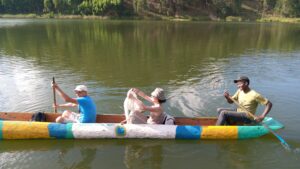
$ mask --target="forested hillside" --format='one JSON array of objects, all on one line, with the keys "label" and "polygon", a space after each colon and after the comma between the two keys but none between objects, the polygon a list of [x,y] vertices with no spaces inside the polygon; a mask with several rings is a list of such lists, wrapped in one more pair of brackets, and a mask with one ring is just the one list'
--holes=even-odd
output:
[{"label": "forested hillside", "polygon": [[229,16],[241,17],[244,20],[254,20],[266,16],[295,17],[300,17],[300,0],[0,0],[0,14],[34,14],[38,15],[51,14],[50,16],[59,15],[103,16],[107,16],[120,18],[125,17],[150,18],[159,19],[169,18],[205,20],[223,19]]}]

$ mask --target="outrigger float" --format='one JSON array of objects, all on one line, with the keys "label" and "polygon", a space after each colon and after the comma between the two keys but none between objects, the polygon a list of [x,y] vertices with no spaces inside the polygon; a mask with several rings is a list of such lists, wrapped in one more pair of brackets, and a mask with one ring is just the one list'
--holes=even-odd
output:
[{"label": "outrigger float", "polygon": [[[97,115],[97,123],[75,123],[61,124],[53,122],[57,119],[55,118],[61,114],[53,113],[45,113],[47,122],[36,122],[30,121],[33,113],[9,112],[0,112],[0,140],[3,139],[96,139],[111,138],[124,139],[129,138],[152,139],[245,139],[256,138],[268,134],[270,131],[261,125],[251,126],[215,126],[216,121],[216,117],[203,117],[199,118],[177,117],[175,119],[175,125],[161,125],[139,124],[127,124],[121,125],[120,122],[125,119],[124,115],[111,114]],[[270,117],[264,119],[264,124],[268,125],[274,131],[284,127],[281,123]]]}]

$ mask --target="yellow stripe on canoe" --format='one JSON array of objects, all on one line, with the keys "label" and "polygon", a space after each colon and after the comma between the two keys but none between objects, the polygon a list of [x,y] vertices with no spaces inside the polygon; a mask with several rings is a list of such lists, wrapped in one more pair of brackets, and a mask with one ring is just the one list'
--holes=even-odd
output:
[{"label": "yellow stripe on canoe", "polygon": [[238,127],[234,126],[204,126],[206,127],[202,127],[201,139],[237,139],[238,137]]},{"label": "yellow stripe on canoe", "polygon": [[40,122],[31,122],[11,121],[4,121],[3,124],[2,132],[3,136],[3,139],[29,139],[46,138],[50,138],[48,128],[48,124],[50,123]]}]

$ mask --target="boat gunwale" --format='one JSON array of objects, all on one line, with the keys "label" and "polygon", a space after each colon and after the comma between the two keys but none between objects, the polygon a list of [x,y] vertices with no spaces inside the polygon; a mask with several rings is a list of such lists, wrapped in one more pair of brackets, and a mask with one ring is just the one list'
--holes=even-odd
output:
[{"label": "boat gunwale", "polygon": [[[208,126],[212,126],[216,124],[217,118],[215,117],[175,117],[175,125],[187,125]],[[31,118],[34,113],[32,112],[0,112],[0,120],[8,121],[31,121]],[[125,116],[122,114],[97,114],[96,123],[119,123],[124,120],[125,120]],[[55,122],[55,119],[62,113],[57,113],[45,112],[47,122]]]}]

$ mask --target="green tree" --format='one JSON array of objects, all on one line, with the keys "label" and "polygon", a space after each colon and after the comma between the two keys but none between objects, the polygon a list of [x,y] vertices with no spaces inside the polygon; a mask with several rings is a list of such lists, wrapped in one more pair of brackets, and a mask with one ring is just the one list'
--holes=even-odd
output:
[{"label": "green tree", "polygon": [[207,3],[211,5],[214,9],[215,7],[216,12],[219,17],[225,17],[231,15],[239,15],[241,7],[241,1],[243,0],[207,0]]},{"label": "green tree", "polygon": [[54,5],[52,1],[53,0],[44,0],[44,12],[49,12],[53,11],[54,7]]},{"label": "green tree", "polygon": [[82,14],[87,14],[100,15],[104,14],[107,10],[114,9],[114,7],[121,5],[122,0],[83,0],[83,2],[79,5],[79,9]]},{"label": "green tree", "polygon": [[85,0],[78,6],[79,8],[79,12],[83,15],[88,15],[92,14],[92,7],[91,0]]},{"label": "green tree", "polygon": [[276,5],[277,0],[262,0],[263,7],[263,11],[264,13],[268,12],[273,11]]},{"label": "green tree", "polygon": [[276,12],[283,16],[288,17],[294,17],[299,16],[300,1],[298,0],[278,0],[276,6]]},{"label": "green tree", "polygon": [[70,13],[73,14],[77,14],[79,11],[79,6],[82,2],[82,0],[67,0],[67,3],[69,8],[68,8]]},{"label": "green tree", "polygon": [[135,13],[138,13],[144,10],[144,6],[145,7],[147,2],[145,1],[147,0],[132,0],[133,8]]},{"label": "green tree", "polygon": [[41,13],[43,8],[43,4],[42,0],[1,0],[0,6],[1,10],[0,12],[3,13],[37,13]]},{"label": "green tree", "polygon": [[69,3],[69,0],[52,0],[54,6],[55,12],[60,13],[69,13],[71,6]]}]

